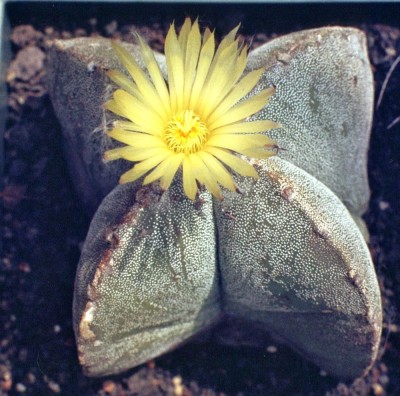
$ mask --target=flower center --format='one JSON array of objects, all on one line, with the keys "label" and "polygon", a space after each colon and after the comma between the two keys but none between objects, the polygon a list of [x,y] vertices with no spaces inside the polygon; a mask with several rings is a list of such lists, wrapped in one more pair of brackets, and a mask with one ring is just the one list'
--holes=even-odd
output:
[{"label": "flower center", "polygon": [[207,139],[209,132],[204,122],[201,121],[198,115],[194,114],[192,110],[186,110],[175,114],[166,126],[164,137],[169,148],[176,153],[180,153],[189,154],[197,152],[202,148]]}]

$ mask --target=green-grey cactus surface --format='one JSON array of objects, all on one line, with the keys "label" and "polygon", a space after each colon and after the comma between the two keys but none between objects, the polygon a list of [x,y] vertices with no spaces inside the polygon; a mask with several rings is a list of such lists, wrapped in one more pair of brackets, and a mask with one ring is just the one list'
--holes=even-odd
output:
[{"label": "green-grey cactus surface", "polygon": [[[126,163],[103,163],[102,152],[113,144],[104,133],[104,114],[100,108],[111,89],[104,70],[118,67],[109,40],[97,38],[56,41],[49,62],[49,85],[52,101],[65,133],[66,153],[77,189],[90,212],[101,202],[90,227],[77,271],[73,313],[80,361],[87,375],[97,376],[121,372],[176,347],[201,331],[211,328],[224,317],[239,323],[253,323],[258,329],[275,334],[307,358],[334,375],[349,378],[364,374],[375,361],[380,340],[382,315],[379,287],[365,239],[367,235],[361,218],[369,199],[366,162],[372,116],[373,86],[364,33],[352,28],[330,27],[299,32],[273,40],[249,53],[247,71],[262,67],[265,71],[255,91],[274,85],[277,90],[268,106],[255,115],[254,119],[271,119],[282,125],[271,134],[282,150],[273,159],[252,161],[261,177],[257,180],[236,176],[240,193],[225,192],[223,202],[215,200],[203,189],[194,203],[186,198],[178,181],[165,193],[155,185],[143,187],[136,183],[114,187]],[[141,63],[138,46],[125,44]],[[156,54],[161,67],[165,69],[164,56]]]}]

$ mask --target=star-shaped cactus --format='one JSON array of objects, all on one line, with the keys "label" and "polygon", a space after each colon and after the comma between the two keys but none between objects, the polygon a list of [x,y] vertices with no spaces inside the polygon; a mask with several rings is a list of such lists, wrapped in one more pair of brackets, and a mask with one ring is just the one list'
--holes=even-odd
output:
[{"label": "star-shaped cactus", "polygon": [[[274,85],[277,91],[268,105],[251,120],[271,119],[282,126],[271,134],[282,150],[272,159],[252,161],[260,177],[256,180],[236,175],[234,179],[241,192],[224,191],[224,200],[216,200],[203,188],[194,202],[187,198],[178,179],[165,193],[155,184],[143,187],[139,182],[113,187],[126,164],[122,162],[104,163],[101,155],[114,144],[104,133],[100,106],[110,92],[105,70],[118,68],[109,40],[96,38],[57,41],[50,57],[49,87],[53,103],[66,137],[66,151],[74,180],[85,204],[92,211],[102,201],[94,216],[84,245],[76,279],[73,314],[80,361],[88,375],[95,376],[117,373],[164,353],[227,317],[238,322],[248,321],[259,331],[271,332],[333,375],[350,378],[365,373],[376,358],[380,338],[382,315],[379,287],[365,240],[367,234],[361,217],[368,203],[369,193],[366,170],[366,159],[372,115],[373,85],[364,34],[357,29],[334,27],[299,32],[276,39],[250,52],[246,72],[263,67],[265,71],[254,91],[260,91]],[[144,68],[138,45],[125,45]],[[164,73],[166,68],[164,55],[157,54],[156,58]]]}]

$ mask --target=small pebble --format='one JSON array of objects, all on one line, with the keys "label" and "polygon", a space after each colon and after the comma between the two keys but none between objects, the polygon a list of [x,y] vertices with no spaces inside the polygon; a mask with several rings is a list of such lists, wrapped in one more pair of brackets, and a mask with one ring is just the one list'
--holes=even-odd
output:
[{"label": "small pebble", "polygon": [[108,381],[103,382],[102,389],[103,387],[103,391],[109,394],[114,394],[116,390],[116,386],[114,382],[110,380],[106,380]]},{"label": "small pebble", "polygon": [[114,20],[112,22],[105,26],[106,33],[109,35],[111,35],[115,33],[118,27],[118,23]]},{"label": "small pebble", "polygon": [[87,36],[87,32],[83,29],[81,28],[79,28],[75,30],[74,35],[77,37],[83,37]]},{"label": "small pebble", "polygon": [[156,365],[154,360],[149,360],[147,363],[147,367],[152,370],[153,369],[155,369]]},{"label": "small pebble", "polygon": [[26,379],[29,384],[34,384],[36,381],[36,377],[33,373],[29,372],[27,375]]},{"label": "small pebble", "polygon": [[268,346],[266,350],[267,350],[268,353],[276,353],[278,349],[277,348],[275,345],[271,345],[269,346]]},{"label": "small pebble", "polygon": [[4,365],[0,365],[0,390],[3,391],[9,391],[12,387],[12,376],[10,371],[8,367]]},{"label": "small pebble", "polygon": [[45,34],[50,36],[54,34],[54,28],[52,27],[46,27],[45,30]]},{"label": "small pebble", "polygon": [[44,67],[45,54],[42,50],[37,47],[29,46],[19,51],[15,59],[11,63],[7,73],[7,82],[11,82],[16,79],[18,80],[27,82],[38,74]]},{"label": "small pebble", "polygon": [[21,383],[17,383],[15,387],[15,389],[18,393],[22,393],[26,392],[26,388],[27,389],[25,385]]},{"label": "small pebble", "polygon": [[95,18],[90,18],[88,21],[91,26],[94,27],[97,25],[97,19]]},{"label": "small pebble", "polygon": [[183,390],[182,379],[180,376],[176,376],[172,378],[172,382],[174,389],[174,396],[182,396],[183,394]]},{"label": "small pebble", "polygon": [[382,385],[387,386],[390,381],[389,382],[389,378],[386,374],[382,374],[381,376],[380,374],[379,380]]},{"label": "small pebble", "polygon": [[48,384],[48,388],[54,393],[59,393],[61,392],[61,388],[60,387],[58,383],[57,385],[57,383],[53,381],[49,381]]},{"label": "small pebble", "polygon": [[382,211],[388,209],[390,206],[388,202],[384,201],[380,201],[379,204],[380,211],[381,209]]},{"label": "small pebble", "polygon": [[25,262],[21,262],[18,267],[20,271],[25,273],[29,273],[31,272],[31,268],[29,264],[30,263]]},{"label": "small pebble", "polygon": [[373,394],[376,396],[385,396],[386,394],[385,390],[383,388],[380,384],[376,383],[375,382],[372,386]]},{"label": "small pebble", "polygon": [[9,258],[7,257],[6,257],[2,259],[2,262],[4,269],[10,269],[11,267],[11,262]]},{"label": "small pebble", "polygon": [[30,25],[20,25],[13,29],[11,36],[11,41],[16,45],[22,48],[37,43],[43,36],[43,34],[36,30]]},{"label": "small pebble", "polygon": [[61,33],[61,37],[64,39],[68,39],[72,38],[72,33],[67,31],[62,31]]}]

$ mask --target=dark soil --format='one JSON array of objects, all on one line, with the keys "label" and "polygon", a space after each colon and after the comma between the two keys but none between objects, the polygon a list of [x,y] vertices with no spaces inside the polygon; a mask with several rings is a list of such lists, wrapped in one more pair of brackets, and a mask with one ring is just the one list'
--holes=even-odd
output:
[{"label": "dark soil", "polygon": [[[25,3],[12,5],[6,10],[13,26],[10,38],[14,57],[7,71],[8,94],[8,115],[5,134],[5,173],[1,195],[4,204],[2,229],[3,243],[0,278],[1,329],[0,336],[0,395],[177,395],[400,395],[400,338],[398,313],[400,302],[400,91],[400,66],[390,69],[399,54],[400,34],[395,5],[337,8],[331,6],[315,7],[219,6],[132,6],[122,5],[107,9],[92,5],[42,5]],[[75,269],[90,219],[83,212],[68,175],[62,147],[62,134],[44,85],[46,53],[53,38],[98,35],[131,39],[133,30],[138,28],[155,49],[162,50],[164,32],[174,18],[179,25],[186,15],[199,16],[202,24],[217,28],[218,32],[225,33],[237,23],[243,21],[240,33],[256,46],[279,33],[328,24],[340,24],[358,26],[366,31],[375,76],[377,101],[370,149],[369,172],[372,195],[370,206],[365,218],[371,234],[370,247],[382,288],[385,313],[384,334],[380,357],[368,376],[353,383],[345,383],[331,377],[287,348],[272,342],[268,349],[233,348],[209,344],[190,344],[122,375],[99,379],[87,379],[82,374],[78,362],[71,322],[71,307]]]}]

